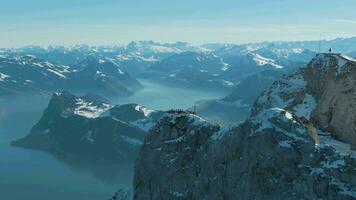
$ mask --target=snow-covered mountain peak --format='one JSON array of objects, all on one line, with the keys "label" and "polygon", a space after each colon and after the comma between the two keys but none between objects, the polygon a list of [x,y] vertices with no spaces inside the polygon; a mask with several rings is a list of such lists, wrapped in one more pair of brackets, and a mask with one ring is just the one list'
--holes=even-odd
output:
[{"label": "snow-covered mountain peak", "polygon": [[126,51],[131,52],[140,52],[140,53],[145,55],[150,54],[167,54],[180,53],[188,51],[203,52],[208,51],[210,51],[202,47],[190,45],[190,44],[185,42],[167,43],[160,43],[152,41],[133,41],[130,43],[125,47]]},{"label": "snow-covered mountain peak", "polygon": [[284,68],[284,67],[278,64],[276,64],[276,61],[272,59],[264,57],[257,53],[249,53],[247,54],[250,58],[251,56],[251,59],[255,61],[258,66],[264,66],[269,65],[276,68],[276,69],[280,69]]},{"label": "snow-covered mountain peak", "polygon": [[320,53],[322,54],[317,54],[317,55],[312,61],[310,64],[313,68],[320,71],[321,72],[325,73],[329,73],[333,71],[335,75],[341,75],[346,72],[350,71],[350,66],[356,66],[356,59],[348,56],[344,54],[332,53]]},{"label": "snow-covered mountain peak", "polygon": [[135,110],[143,113],[145,117],[147,117],[151,115],[152,112],[153,114],[154,110],[149,109],[141,105],[136,105],[135,108]]},{"label": "snow-covered mountain peak", "polygon": [[354,83],[356,71],[356,64],[355,59],[349,57],[342,54],[326,53],[316,55],[314,59],[308,64],[306,68],[302,68],[276,82],[258,98],[254,105],[251,116],[255,116],[262,112],[276,107],[284,109],[294,113],[298,117],[310,120],[317,124],[322,131],[329,132],[333,137],[354,145],[356,144],[355,130],[352,128],[355,126],[354,117],[354,111],[350,111],[355,105],[354,100],[356,96]]}]

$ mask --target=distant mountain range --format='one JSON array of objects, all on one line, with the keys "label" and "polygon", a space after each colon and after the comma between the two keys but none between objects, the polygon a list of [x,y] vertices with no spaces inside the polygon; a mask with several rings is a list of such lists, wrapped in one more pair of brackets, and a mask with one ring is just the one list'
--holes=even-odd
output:
[{"label": "distant mountain range", "polygon": [[75,92],[95,92],[107,96],[126,96],[132,94],[142,87],[137,79],[144,78],[161,83],[201,89],[233,91],[237,85],[248,77],[261,73],[267,70],[285,73],[305,65],[316,53],[320,45],[324,51],[330,48],[338,52],[355,54],[356,49],[354,45],[356,38],[346,38],[327,41],[271,42],[255,43],[238,45],[230,44],[205,44],[197,47],[184,42],[168,43],[163,44],[151,41],[138,41],[132,42],[125,46],[93,46],[79,45],[70,47],[56,46],[41,47],[31,46],[15,49],[0,49],[0,97],[12,95],[21,95],[31,93],[48,93],[64,89]]}]

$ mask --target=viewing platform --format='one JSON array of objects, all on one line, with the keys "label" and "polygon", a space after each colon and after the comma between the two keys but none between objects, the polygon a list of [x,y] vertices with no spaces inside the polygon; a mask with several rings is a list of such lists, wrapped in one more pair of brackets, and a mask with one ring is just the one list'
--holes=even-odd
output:
[{"label": "viewing platform", "polygon": [[324,55],[325,56],[334,56],[338,58],[346,61],[356,65],[356,58],[353,58],[341,53],[336,53],[328,52],[326,53],[317,53],[316,56]]},{"label": "viewing platform", "polygon": [[171,109],[165,112],[168,112],[166,113],[173,114],[181,115],[184,114],[191,114],[195,115],[198,114],[194,111],[179,109]]}]

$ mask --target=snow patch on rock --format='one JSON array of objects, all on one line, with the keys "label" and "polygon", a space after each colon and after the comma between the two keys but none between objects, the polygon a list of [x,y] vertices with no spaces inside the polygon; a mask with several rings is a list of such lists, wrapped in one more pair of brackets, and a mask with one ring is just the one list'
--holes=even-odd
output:
[{"label": "snow patch on rock", "polygon": [[135,106],[135,110],[141,112],[143,112],[144,116],[147,117],[153,112],[155,111],[153,110],[152,110],[140,105],[136,105],[138,106]]},{"label": "snow patch on rock", "polygon": [[112,107],[112,106],[107,104],[103,104],[103,106],[99,106],[92,102],[89,102],[79,98],[80,99],[77,99],[76,105],[77,107],[75,108],[73,113],[77,115],[84,116],[88,118],[96,118],[100,116],[103,113]]}]

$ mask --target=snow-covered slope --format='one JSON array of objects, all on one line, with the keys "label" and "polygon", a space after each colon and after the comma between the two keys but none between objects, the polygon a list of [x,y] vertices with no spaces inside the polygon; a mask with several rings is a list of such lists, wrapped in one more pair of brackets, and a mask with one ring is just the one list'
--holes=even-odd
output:
[{"label": "snow-covered slope", "polygon": [[61,65],[55,65],[49,62],[43,61],[39,59],[34,56],[30,55],[21,56],[16,54],[2,53],[0,56],[0,74],[1,72],[0,91],[5,91],[5,94],[1,92],[0,96],[34,92],[35,93],[39,93],[44,91],[48,89],[56,89],[58,85],[63,85],[69,79],[69,75],[72,71],[70,67]]},{"label": "snow-covered slope", "polygon": [[230,89],[234,87],[234,83],[223,78],[222,75],[225,71],[229,69],[229,65],[226,63],[219,57],[211,53],[183,52],[185,53],[176,54],[168,57],[159,62],[156,63],[149,67],[149,68],[146,72],[142,74],[143,77],[162,82],[186,86],[215,89],[213,88],[226,88]]},{"label": "snow-covered slope", "polygon": [[[318,41],[319,40],[309,41],[269,41],[257,43],[251,43],[242,45],[238,45],[244,48],[247,46],[252,50],[268,48],[267,49],[273,48],[278,49],[286,49],[291,52],[299,52],[304,49],[307,49],[311,51],[318,52],[320,47],[320,52],[327,52],[331,48],[335,52],[343,52],[347,54],[356,51],[355,43],[356,41],[356,37],[352,37],[348,38],[338,38],[330,40],[326,40]],[[215,50],[226,48],[233,48],[237,45],[229,44],[222,44],[216,43],[218,44],[212,44],[202,45],[206,48],[214,51]]]},{"label": "snow-covered slope", "polygon": [[262,45],[257,43],[257,44],[236,45],[232,45],[215,50],[216,54],[226,59],[230,59],[234,57],[245,56],[249,57],[244,60],[235,62],[255,62],[259,66],[268,66],[276,68],[289,67],[291,63],[304,62],[308,61],[316,54],[310,50],[302,48],[296,48],[285,46],[276,46],[272,43],[268,45]]},{"label": "snow-covered slope", "polygon": [[144,55],[149,55],[153,54],[158,55],[162,54],[171,55],[179,53],[188,52],[186,51],[198,52],[209,51],[206,49],[201,47],[195,46],[193,46],[185,42],[167,43],[165,43],[165,44],[152,41],[133,41],[126,46],[125,50],[131,52],[138,52]]},{"label": "snow-covered slope", "polygon": [[50,93],[54,91],[65,89],[73,91],[88,92],[100,92],[106,95],[115,95],[122,96],[131,94],[142,87],[138,81],[122,70],[121,70],[119,66],[109,59],[108,60],[89,58],[73,66],[54,64],[48,61],[45,61],[33,55],[23,55],[19,53],[4,52],[0,54],[0,71],[1,75],[0,80],[0,97],[29,94],[33,94]]}]

